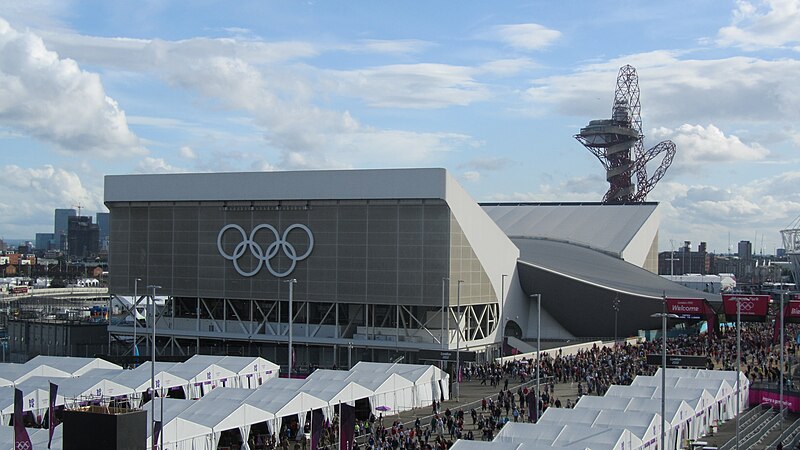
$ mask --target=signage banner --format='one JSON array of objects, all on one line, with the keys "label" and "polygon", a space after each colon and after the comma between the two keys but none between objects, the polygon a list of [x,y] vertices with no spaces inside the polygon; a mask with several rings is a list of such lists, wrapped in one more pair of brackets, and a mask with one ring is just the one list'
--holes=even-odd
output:
[{"label": "signage banner", "polygon": [[[754,388],[752,386],[749,390],[749,403],[751,407],[765,403],[776,406],[780,405],[780,393],[778,390]],[[787,391],[784,392],[783,401],[784,406],[788,409],[790,413],[796,413],[800,412],[800,396],[795,392]]]},{"label": "signage banner", "polygon": [[667,298],[667,313],[678,315],[681,319],[704,320],[705,318],[706,309],[705,300],[701,299],[693,299],[689,298],[685,299],[681,298]]},{"label": "signage banner", "polygon": [[355,419],[355,407],[347,405],[346,403],[340,403],[340,443],[339,450],[353,450]]},{"label": "signage banner", "polygon": [[[699,368],[703,369],[707,368],[708,357],[695,355],[667,355],[667,367],[680,367]],[[661,366],[663,356],[660,354],[647,354],[646,359],[648,365]]]},{"label": "signage banner", "polygon": [[[418,358],[422,360],[441,361],[451,361],[455,362],[457,358],[457,351],[427,350],[420,350],[418,353]],[[476,362],[476,352],[470,351],[461,351],[460,352],[460,362]]]},{"label": "signage banner", "polygon": [[[790,300],[786,302],[784,312],[784,323],[795,323],[800,322],[800,300]],[[777,319],[779,320],[779,316]]]},{"label": "signage banner", "polygon": [[724,312],[728,321],[735,321],[737,316],[737,303],[740,303],[740,314],[742,322],[761,322],[766,321],[766,317],[770,300],[770,295],[730,294],[722,294]]}]

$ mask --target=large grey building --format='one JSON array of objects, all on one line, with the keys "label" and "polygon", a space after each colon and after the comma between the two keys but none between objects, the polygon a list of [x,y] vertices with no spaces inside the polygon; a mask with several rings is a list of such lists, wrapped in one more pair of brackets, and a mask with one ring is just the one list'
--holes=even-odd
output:
[{"label": "large grey building", "polygon": [[[159,353],[221,352],[261,354],[275,361],[286,361],[290,328],[297,359],[301,364],[344,365],[350,360],[390,360],[404,355],[407,361],[418,361],[420,350],[460,349],[490,356],[497,355],[504,334],[527,338],[536,335],[536,294],[541,294],[543,338],[568,339],[577,336],[612,336],[612,326],[592,311],[606,311],[609,302],[621,295],[629,322],[625,333],[654,321],[649,313],[660,309],[661,292],[696,293],[655,276],[658,226],[657,205],[541,204],[478,205],[444,169],[324,171],[106,176],[104,201],[110,212],[109,289],[119,309],[132,316],[131,298],[155,291],[159,303],[157,323]],[[108,331],[120,346],[131,346],[134,320],[114,320]],[[149,317],[143,300],[137,306],[140,325]],[[135,326],[140,350],[146,330]]]},{"label": "large grey building", "polygon": [[65,250],[67,246],[68,223],[69,217],[76,216],[76,209],[55,209],[54,216],[54,236],[55,244],[59,250]]}]

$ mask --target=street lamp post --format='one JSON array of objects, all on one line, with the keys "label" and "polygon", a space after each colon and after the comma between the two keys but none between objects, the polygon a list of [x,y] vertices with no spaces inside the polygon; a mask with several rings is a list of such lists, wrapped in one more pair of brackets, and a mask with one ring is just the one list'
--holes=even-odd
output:
[{"label": "street lamp post", "polygon": [[500,319],[500,325],[499,330],[501,337],[500,353],[501,359],[504,355],[504,350],[505,328],[505,323],[503,320],[505,295],[504,291],[505,287],[505,280],[508,275],[503,273],[501,276],[501,293],[499,305],[500,311],[499,317]]},{"label": "street lamp post", "polygon": [[134,315],[133,343],[132,352],[133,356],[138,356],[137,345],[137,328],[139,324],[138,321],[138,311],[137,307],[138,303],[138,281],[143,281],[139,278],[135,278],[133,309]]},{"label": "street lamp post", "polygon": [[288,378],[291,379],[292,373],[293,359],[293,290],[293,286],[297,283],[297,279],[293,278],[283,282],[289,283],[289,304],[288,335]]},{"label": "street lamp post", "polygon": [[614,311],[614,349],[615,353],[618,340],[618,332],[617,334],[618,329],[617,324],[618,314],[620,307],[620,303],[619,294],[617,293],[615,298],[612,302],[612,307]]},{"label": "street lamp post", "polygon": [[783,427],[784,395],[784,369],[785,365],[784,352],[784,301],[784,292],[782,292],[780,299],[780,369],[779,412],[781,418],[780,425],[781,431]]},{"label": "street lamp post", "polygon": [[457,401],[460,401],[460,376],[461,372],[460,365],[460,347],[461,325],[461,317],[460,300],[461,284],[465,282],[462,280],[457,280],[457,320],[456,327],[457,325],[457,330],[456,369],[457,397]]},{"label": "street lamp post", "polygon": [[[445,350],[445,317],[447,316],[448,325],[449,323],[449,314],[446,313],[446,309],[445,302],[447,282],[449,282],[449,277],[442,277],[442,297],[441,316],[442,320],[441,327],[441,344],[442,350]],[[449,331],[449,325],[448,326],[448,333]]]},{"label": "street lamp post", "polygon": [[539,418],[540,387],[540,373],[541,363],[540,359],[541,337],[541,294],[531,294],[530,298],[536,297],[537,301],[537,336],[536,359],[535,374],[536,372],[536,398],[534,406],[536,413],[536,417],[537,423]]},{"label": "street lamp post", "polygon": [[661,415],[662,419],[661,436],[661,449],[665,450],[665,434],[666,430],[665,403],[666,392],[665,391],[666,383],[665,383],[667,363],[667,318],[678,318],[677,314],[670,314],[666,313],[666,298],[664,294],[662,298],[663,304],[661,313],[655,313],[650,316],[653,317],[662,319],[662,370],[661,383]]},{"label": "street lamp post", "polygon": [[[148,285],[147,288],[152,290],[152,294],[149,299],[151,304],[151,308],[149,316],[152,318],[152,343],[151,348],[152,352],[151,357],[151,426],[151,443],[155,438],[155,374],[156,352],[156,313],[155,315],[156,305],[155,299],[156,295],[156,289],[162,287],[155,285]],[[161,399],[161,418],[163,421],[163,399]],[[163,448],[163,432],[161,435],[161,448]]]}]

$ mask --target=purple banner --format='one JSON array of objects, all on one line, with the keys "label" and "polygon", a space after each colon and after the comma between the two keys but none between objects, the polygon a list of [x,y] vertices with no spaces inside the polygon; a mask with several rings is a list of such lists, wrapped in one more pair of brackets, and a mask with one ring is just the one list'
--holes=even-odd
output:
[{"label": "purple banner", "polygon": [[58,386],[51,382],[49,388],[49,398],[48,421],[49,434],[48,445],[47,449],[51,449],[52,440],[54,432],[56,426],[55,411],[55,402],[56,404]]},{"label": "purple banner", "polygon": [[355,408],[346,404],[340,404],[340,450],[352,450],[354,437],[355,417]]},{"label": "purple banner", "polygon": [[159,448],[159,439],[162,429],[162,422],[160,421],[154,421],[154,431],[153,435],[152,446],[153,450],[158,450]]},{"label": "purple banner", "polygon": [[21,390],[15,388],[14,405],[14,416],[13,420],[14,426],[14,449],[32,449],[32,443],[24,425],[23,416],[23,394]]},{"label": "purple banner", "polygon": [[321,409],[317,409],[312,411],[311,428],[311,450],[317,450],[320,439],[322,435],[322,429],[324,417]]},{"label": "purple banner", "polygon": [[[775,391],[763,389],[754,389],[751,387],[749,391],[749,404],[752,406],[767,403],[776,407],[780,404],[780,393],[776,389]],[[796,392],[786,392],[785,390],[783,397],[784,406],[788,408],[789,412],[796,413],[800,412],[800,394]]]}]

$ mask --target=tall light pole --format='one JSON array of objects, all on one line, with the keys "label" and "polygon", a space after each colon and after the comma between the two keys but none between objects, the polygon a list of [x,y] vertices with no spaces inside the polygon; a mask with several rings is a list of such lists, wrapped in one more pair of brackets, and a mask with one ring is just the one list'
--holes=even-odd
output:
[{"label": "tall light pole", "polygon": [[138,356],[137,345],[137,328],[139,324],[138,321],[138,311],[137,307],[138,303],[138,281],[143,281],[139,278],[135,278],[133,309],[134,309],[134,320],[133,341],[132,356]]},{"label": "tall light pole", "polygon": [[617,323],[618,313],[620,308],[620,304],[619,293],[617,293],[614,300],[612,302],[612,307],[614,311],[614,349],[616,352],[616,348],[618,339],[618,335],[617,330],[618,330]]},{"label": "tall light pole", "polygon": [[781,431],[783,427],[784,391],[784,367],[785,367],[784,350],[784,292],[781,292],[780,303],[780,387],[779,394],[780,398],[779,405],[779,411],[781,418],[780,427]]},{"label": "tall light pole", "polygon": [[[449,282],[449,277],[442,277],[442,298],[441,315],[442,319],[441,328],[441,344],[442,350],[445,350],[445,317],[447,316],[448,325],[449,323],[449,313],[446,313],[445,299],[446,293],[447,282]],[[448,332],[449,330],[449,325],[448,326]]]},{"label": "tall light pole", "polygon": [[462,280],[457,280],[457,320],[456,327],[457,325],[457,330],[456,369],[457,395],[457,401],[460,401],[460,375],[461,371],[460,366],[460,347],[461,325],[461,315],[460,300],[461,284],[465,282]]},{"label": "tall light pole", "polygon": [[665,400],[666,394],[665,389],[666,385],[665,381],[667,364],[667,318],[678,318],[677,314],[670,314],[666,313],[666,298],[664,293],[662,296],[662,312],[652,314],[651,317],[658,318],[662,318],[662,368],[661,385],[662,389],[661,394],[661,414],[662,418],[661,439],[661,450],[665,449],[665,433],[666,429],[665,406]]},{"label": "tall light pole", "polygon": [[540,387],[540,373],[541,363],[540,358],[541,336],[541,294],[531,294],[530,298],[536,297],[537,301],[537,336],[536,359],[536,365],[535,369],[536,375],[536,397],[534,406],[536,413],[536,417],[537,423],[539,418]]},{"label": "tall light pole", "polygon": [[613,369],[614,371],[614,376],[616,376],[618,368],[617,359],[618,332],[618,326],[617,328],[618,320],[618,314],[620,307],[620,302],[619,293],[617,293],[614,300],[612,302],[612,307],[614,311],[614,344],[612,350],[612,354],[614,365]]},{"label": "tall light pole", "polygon": [[503,319],[505,294],[504,292],[505,286],[505,280],[508,275],[503,273],[501,276],[501,294],[499,304],[500,311],[499,315],[500,321],[499,331],[501,335],[500,355],[502,359],[504,355],[505,323]]},{"label": "tall light pole", "polygon": [[[152,294],[149,299],[149,303],[151,303],[150,317],[152,317],[152,343],[151,348],[152,350],[151,373],[151,443],[155,438],[155,374],[156,352],[156,320],[155,315],[156,305],[155,301],[156,293],[156,289],[162,287],[155,285],[148,285],[147,288],[152,290]],[[161,401],[161,418],[163,421],[163,398]],[[161,448],[163,448],[163,434],[162,432],[161,441]]]},{"label": "tall light pole", "polygon": [[735,391],[737,396],[736,423],[735,421],[736,434],[735,438],[736,446],[736,450],[739,450],[740,438],[740,428],[739,424],[740,418],[740,411],[741,395],[740,391],[741,361],[741,297],[735,297],[737,306],[737,324],[736,328],[737,338],[737,374],[736,387]]},{"label": "tall light pole", "polygon": [[293,286],[297,283],[297,279],[293,278],[288,280],[284,280],[284,282],[289,283],[289,308],[288,331],[288,377],[290,380],[292,375],[293,357],[293,310]]}]

